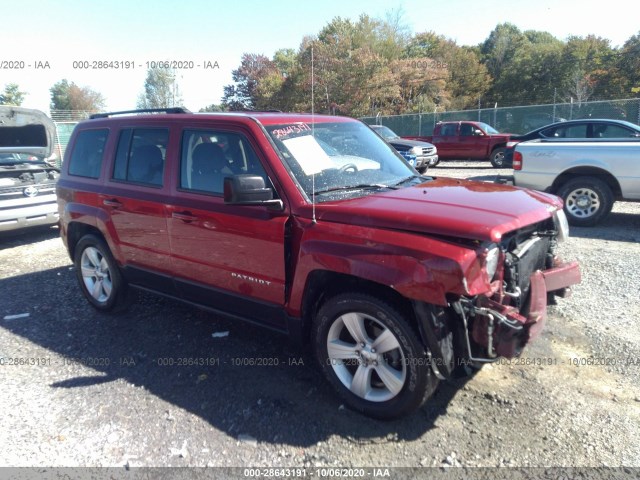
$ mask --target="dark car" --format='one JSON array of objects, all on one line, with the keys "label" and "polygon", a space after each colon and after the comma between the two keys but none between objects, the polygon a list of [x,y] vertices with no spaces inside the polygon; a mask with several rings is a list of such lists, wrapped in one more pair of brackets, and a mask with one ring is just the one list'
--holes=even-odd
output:
[{"label": "dark car", "polygon": [[530,140],[551,138],[562,139],[607,138],[627,138],[640,137],[640,126],[627,121],[608,119],[580,119],[568,121],[559,122],[542,127],[523,135],[512,136],[506,147],[504,168],[512,168],[514,147],[521,142]]},{"label": "dark car", "polygon": [[426,172],[427,168],[436,166],[439,162],[436,146],[430,143],[421,141],[405,139],[399,136],[388,127],[381,125],[370,125],[371,128],[406,158],[409,160],[414,154],[416,158],[414,167],[421,173]]}]

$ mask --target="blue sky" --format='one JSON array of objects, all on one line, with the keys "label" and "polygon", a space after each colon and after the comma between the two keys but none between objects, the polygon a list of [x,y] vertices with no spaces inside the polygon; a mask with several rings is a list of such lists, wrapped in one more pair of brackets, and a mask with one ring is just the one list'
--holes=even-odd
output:
[{"label": "blue sky", "polygon": [[[521,1],[495,0],[413,0],[383,1],[376,0],[270,1],[245,0],[229,1],[184,0],[180,2],[150,0],[94,2],[75,0],[22,0],[2,9],[3,41],[0,53],[0,61],[24,61],[27,67],[21,70],[0,69],[0,89],[7,83],[16,82],[28,94],[23,105],[48,111],[50,86],[63,78],[98,91],[106,98],[108,110],[133,108],[143,87],[147,61],[169,60],[219,63],[218,69],[183,69],[178,72],[181,92],[186,107],[195,111],[212,103],[219,103],[224,85],[231,83],[231,71],[237,67],[243,52],[260,53],[270,56],[279,48],[297,48],[305,35],[314,35],[335,16],[356,20],[362,13],[381,18],[394,9],[401,9],[404,21],[414,33],[432,30],[469,46],[482,42],[497,24],[508,21],[523,29],[546,30],[562,40],[572,35],[594,34],[610,39],[614,46],[623,44],[626,39],[640,31],[640,0],[616,1],[609,9],[601,2],[572,0],[560,2],[556,0]],[[72,67],[77,60],[130,60],[137,66],[132,70],[84,70]],[[37,62],[48,62],[50,68],[37,70],[32,67]]]}]

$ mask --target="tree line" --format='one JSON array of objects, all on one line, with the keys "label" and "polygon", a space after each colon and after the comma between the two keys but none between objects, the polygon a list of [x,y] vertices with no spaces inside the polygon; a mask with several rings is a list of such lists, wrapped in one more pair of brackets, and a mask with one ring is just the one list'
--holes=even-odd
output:
[{"label": "tree line", "polygon": [[610,40],[592,35],[561,40],[544,31],[522,30],[509,23],[498,24],[483,43],[467,47],[432,31],[411,35],[398,19],[379,20],[362,15],[357,22],[336,17],[315,36],[304,38],[297,49],[280,49],[271,58],[255,53],[245,53],[232,75],[233,83],[225,87],[221,108],[232,110],[257,110],[310,111],[313,103],[314,111],[355,116],[453,110],[482,107],[528,105],[567,101],[583,102],[588,100],[638,97],[640,93],[640,33],[628,39],[622,47],[612,47]]},{"label": "tree line", "polygon": [[[482,107],[528,105],[573,101],[579,104],[588,100],[640,97],[640,33],[631,37],[620,47],[613,47],[608,39],[591,35],[560,40],[546,31],[522,30],[510,23],[498,24],[482,43],[467,47],[432,31],[413,34],[397,14],[382,20],[363,15],[356,21],[335,17],[317,35],[304,37],[297,49],[287,48],[278,50],[271,58],[257,53],[244,53],[237,68],[232,71],[232,83],[225,86],[221,103],[204,107],[200,111],[254,110],[311,111],[356,116],[459,110]],[[144,88],[137,101],[137,108],[161,108],[181,105],[182,99],[174,71],[163,67],[147,70]],[[105,107],[105,99],[100,93],[64,79],[51,86],[51,110],[99,111]],[[17,84],[9,83],[0,95],[0,104],[21,105],[25,95]]]}]

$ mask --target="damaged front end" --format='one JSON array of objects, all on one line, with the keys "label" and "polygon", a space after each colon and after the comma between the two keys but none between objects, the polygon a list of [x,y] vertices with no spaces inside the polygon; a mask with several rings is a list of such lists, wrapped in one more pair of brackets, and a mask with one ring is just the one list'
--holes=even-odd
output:
[{"label": "damaged front end", "polygon": [[564,263],[557,254],[558,241],[564,240],[568,235],[568,226],[562,209],[556,211],[551,219],[506,235],[500,243],[484,249],[479,256],[485,265],[483,270],[490,279],[490,291],[476,296],[462,296],[452,301],[451,306],[463,323],[467,357],[471,362],[490,362],[500,357],[512,358],[519,355],[526,344],[540,333],[545,323],[548,303],[553,301],[555,296],[566,297],[570,292],[570,287],[580,282],[581,276],[577,262]]}]

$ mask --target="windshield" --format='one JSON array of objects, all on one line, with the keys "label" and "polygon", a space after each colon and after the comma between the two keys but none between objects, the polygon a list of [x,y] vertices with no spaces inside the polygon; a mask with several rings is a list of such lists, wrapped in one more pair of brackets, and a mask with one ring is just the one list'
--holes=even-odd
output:
[{"label": "windshield", "polygon": [[482,122],[479,122],[478,125],[488,134],[499,134],[499,131],[487,124]]},{"label": "windshield", "polygon": [[395,188],[404,181],[415,177],[421,179],[416,171],[376,134],[360,121],[340,122],[333,122],[301,123],[267,126],[266,129],[286,162],[292,175],[308,198],[318,202],[367,195],[379,190]]},{"label": "windshield", "polygon": [[374,131],[378,133],[381,136],[386,139],[395,139],[400,137],[388,127],[384,126],[373,126]]}]

